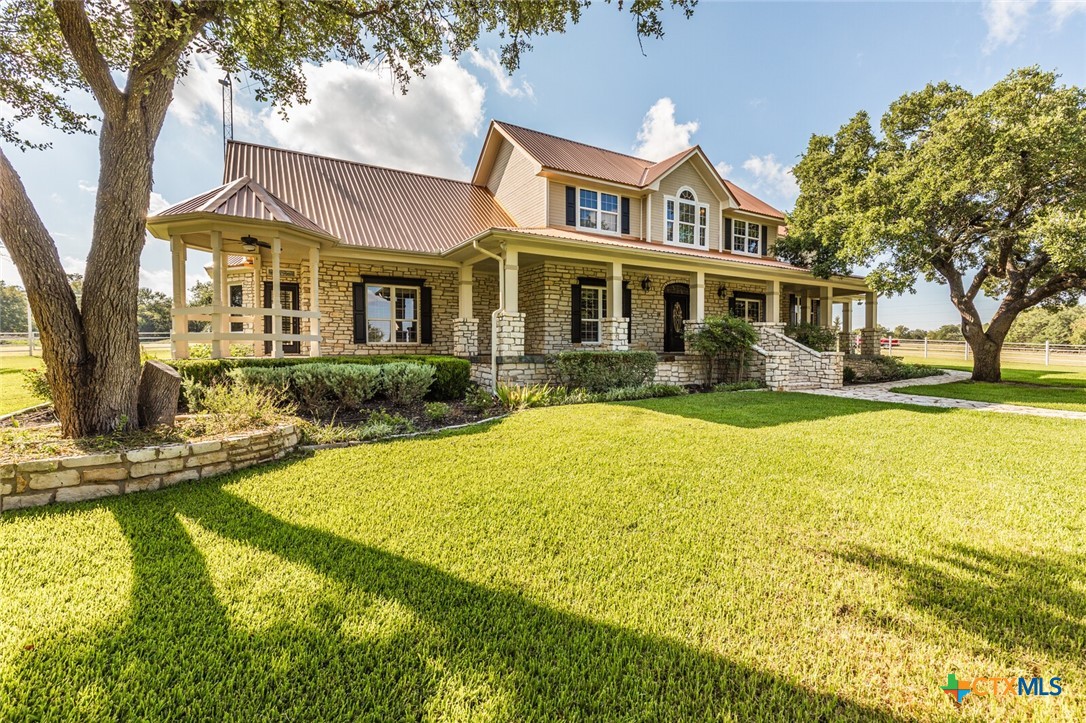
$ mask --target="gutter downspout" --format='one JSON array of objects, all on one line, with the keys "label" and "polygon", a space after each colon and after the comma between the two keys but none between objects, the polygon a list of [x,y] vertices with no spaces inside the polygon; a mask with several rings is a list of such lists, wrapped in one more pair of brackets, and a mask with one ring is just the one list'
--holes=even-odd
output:
[{"label": "gutter downspout", "polygon": [[505,311],[505,262],[504,257],[487,250],[481,247],[478,240],[474,240],[472,244],[474,249],[498,262],[499,270],[499,301],[498,308],[491,313],[491,347],[492,391],[496,393],[498,381],[497,354],[497,316]]}]

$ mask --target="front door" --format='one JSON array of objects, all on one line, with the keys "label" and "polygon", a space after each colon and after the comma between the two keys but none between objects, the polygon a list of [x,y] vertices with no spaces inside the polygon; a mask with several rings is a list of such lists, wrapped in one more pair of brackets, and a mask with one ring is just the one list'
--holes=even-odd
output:
[{"label": "front door", "polygon": [[[299,285],[295,283],[280,283],[280,308],[290,310],[300,310]],[[282,317],[281,322],[281,334],[300,334],[300,319],[296,317]],[[272,282],[264,282],[264,308],[272,308]],[[302,351],[300,342],[284,342],[283,351],[287,354],[298,354]],[[264,316],[264,333],[272,333],[272,317]],[[265,355],[270,355],[272,351],[272,341],[265,341]]]},{"label": "front door", "polygon": [[671,284],[664,290],[665,325],[664,352],[684,352],[685,347],[683,333],[684,321],[689,320],[689,288],[684,284]]}]

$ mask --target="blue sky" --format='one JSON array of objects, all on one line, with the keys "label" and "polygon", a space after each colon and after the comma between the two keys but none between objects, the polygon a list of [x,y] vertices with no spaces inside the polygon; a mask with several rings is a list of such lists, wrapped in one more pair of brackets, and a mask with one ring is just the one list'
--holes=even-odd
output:
[{"label": "blue sky", "polygon": [[[1086,85],[1086,1],[899,3],[819,2],[701,3],[690,21],[668,12],[663,41],[645,40],[643,56],[629,18],[611,6],[596,3],[566,35],[539,38],[512,79],[496,71],[495,38],[482,38],[481,52],[446,62],[412,84],[406,97],[395,92],[386,73],[336,63],[308,70],[312,104],[295,110],[287,123],[254,102],[252,90],[239,83],[235,98],[235,137],[445,176],[466,177],[474,164],[488,119],[496,118],[624,152],[663,157],[668,151],[698,142],[731,179],[784,210],[791,207],[796,189],[788,172],[812,133],[831,133],[861,108],[879,117],[891,100],[930,81],[948,80],[975,91],[990,86],[1014,68],[1034,64],[1060,72],[1067,84]],[[179,90],[156,151],[154,208],[192,196],[222,182],[219,71],[199,57]],[[97,138],[64,136],[31,128],[35,136],[55,141],[51,151],[22,153],[6,148],[70,270],[80,270],[89,242],[97,168]],[[930,328],[959,320],[943,288],[930,284],[914,295],[882,300],[879,311],[882,324]],[[143,284],[168,292],[170,274],[167,244],[151,239],[143,255]],[[190,281],[203,277],[198,254],[188,268]],[[10,260],[3,259],[4,280],[17,281]]]}]

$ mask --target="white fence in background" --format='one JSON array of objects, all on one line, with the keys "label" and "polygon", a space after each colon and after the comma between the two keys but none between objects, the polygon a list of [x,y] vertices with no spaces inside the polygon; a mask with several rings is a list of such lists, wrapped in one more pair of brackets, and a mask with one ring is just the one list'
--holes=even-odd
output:
[{"label": "white fence in background", "polygon": [[[34,332],[32,339],[28,339],[28,335],[24,333],[0,333],[0,358],[7,356],[41,356],[39,332]],[[139,333],[140,345],[147,351],[154,350],[170,350],[170,333]]]},{"label": "white fence in background", "polygon": [[[1051,366],[1086,366],[1086,345],[1054,344],[1046,343],[1005,343],[1001,357],[1001,362],[1015,362]],[[966,341],[931,340],[927,339],[900,339],[891,337],[882,341],[882,353],[913,358],[935,358],[942,359],[959,358],[966,362],[973,357]]]}]

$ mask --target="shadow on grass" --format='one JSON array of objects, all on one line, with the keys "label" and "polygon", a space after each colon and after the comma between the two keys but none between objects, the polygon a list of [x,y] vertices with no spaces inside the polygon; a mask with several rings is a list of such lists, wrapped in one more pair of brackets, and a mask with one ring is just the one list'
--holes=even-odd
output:
[{"label": "shadow on grass", "polygon": [[919,414],[943,414],[949,409],[886,403],[799,393],[762,391],[700,394],[623,403],[661,413],[743,428],[762,428],[794,423],[824,420],[829,418],[904,408]]},{"label": "shadow on grass", "polygon": [[1022,554],[997,554],[966,545],[951,545],[943,552],[918,561],[906,559],[865,547],[857,547],[837,556],[905,583],[907,602],[917,609],[936,616],[949,627],[962,629],[1007,650],[1028,649],[1071,660],[1083,660],[1086,656],[1086,596],[1073,583],[1086,577],[1086,556],[1037,556]]},{"label": "shadow on grass", "polygon": [[[328,532],[280,520],[213,483],[95,504],[112,512],[131,546],[134,579],[130,609],[115,629],[42,641],[19,660],[0,697],[12,718],[81,717],[120,719],[421,719],[434,707],[461,719],[497,701],[496,717],[520,720],[587,719],[893,720],[886,713],[796,685],[790,681],[681,644],[552,609],[515,592],[499,591],[455,577],[439,569]],[[270,553],[336,582],[345,595],[392,603],[410,612],[413,621],[380,639],[361,640],[345,630],[340,600],[326,598],[312,610],[299,610],[299,620],[255,632],[238,628],[217,598],[204,557],[189,538],[182,517],[223,538]],[[449,681],[468,682],[469,695],[449,704]]]}]

